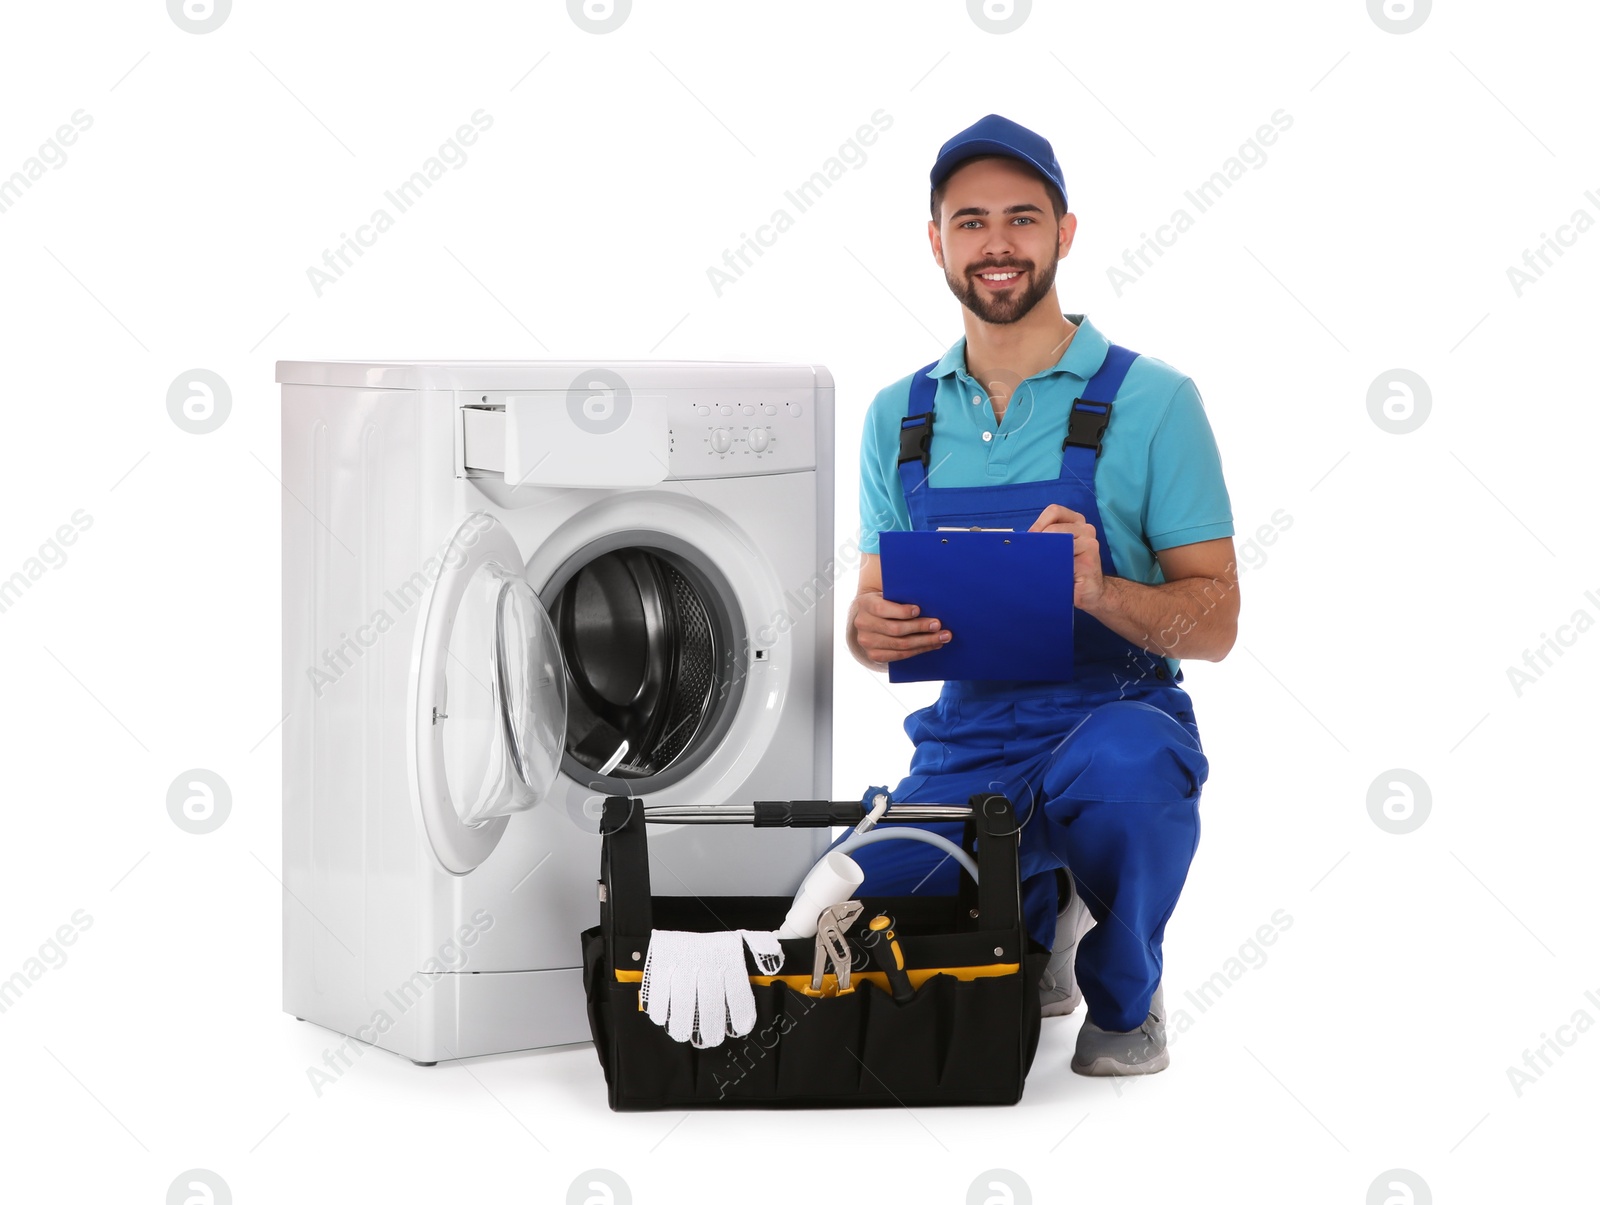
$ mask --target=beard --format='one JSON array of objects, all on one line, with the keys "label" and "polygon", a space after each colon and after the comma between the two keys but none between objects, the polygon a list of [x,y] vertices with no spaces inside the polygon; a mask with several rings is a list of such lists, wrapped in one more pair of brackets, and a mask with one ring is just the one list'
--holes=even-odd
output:
[{"label": "beard", "polygon": [[[1035,266],[1030,260],[1013,260],[1003,263],[992,263],[975,266],[958,278],[947,267],[946,276],[948,287],[961,303],[983,321],[997,325],[1014,323],[1028,314],[1053,287],[1057,268],[1056,261],[1049,262],[1041,272],[1035,273]],[[992,293],[976,283],[977,273],[1010,270],[1022,271],[1032,283],[1024,289],[1013,289],[1003,293]]]}]

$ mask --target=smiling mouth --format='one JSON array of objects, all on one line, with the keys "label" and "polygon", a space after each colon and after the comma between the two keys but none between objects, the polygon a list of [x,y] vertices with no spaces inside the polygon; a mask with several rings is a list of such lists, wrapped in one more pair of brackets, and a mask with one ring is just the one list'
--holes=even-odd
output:
[{"label": "smiling mouth", "polygon": [[1021,271],[1016,269],[1007,269],[1005,270],[992,270],[975,274],[987,287],[995,290],[1007,288],[1022,275]]}]

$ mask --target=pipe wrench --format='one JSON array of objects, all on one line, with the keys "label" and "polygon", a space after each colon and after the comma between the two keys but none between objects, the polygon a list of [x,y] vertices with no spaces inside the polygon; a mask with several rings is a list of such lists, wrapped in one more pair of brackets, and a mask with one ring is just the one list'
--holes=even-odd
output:
[{"label": "pipe wrench", "polygon": [[[852,993],[855,987],[850,983],[853,952],[844,934],[864,909],[863,901],[847,900],[824,909],[819,917],[815,951],[813,976],[809,987],[802,985],[802,991],[809,996],[842,995]],[[831,965],[836,981],[835,991],[824,993],[824,973]]]}]

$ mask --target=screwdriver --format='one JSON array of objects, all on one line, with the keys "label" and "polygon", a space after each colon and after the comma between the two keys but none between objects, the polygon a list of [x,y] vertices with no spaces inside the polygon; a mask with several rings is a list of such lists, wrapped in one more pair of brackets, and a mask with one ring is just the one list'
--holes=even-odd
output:
[{"label": "screwdriver", "polygon": [[915,993],[905,969],[905,959],[892,927],[892,919],[886,914],[878,914],[869,923],[868,928],[877,937],[872,943],[874,959],[887,978],[893,999],[898,1003],[906,1003],[914,997]]}]

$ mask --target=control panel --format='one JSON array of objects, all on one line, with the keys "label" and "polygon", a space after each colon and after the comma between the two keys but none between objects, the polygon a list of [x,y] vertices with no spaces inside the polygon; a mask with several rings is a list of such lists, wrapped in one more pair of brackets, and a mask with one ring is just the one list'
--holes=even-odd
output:
[{"label": "control panel", "polygon": [[778,472],[815,467],[815,434],[814,395],[809,391],[769,391],[708,394],[672,400],[669,411],[672,434],[671,464],[674,476],[717,476],[745,472]]},{"label": "control panel", "polygon": [[[574,418],[569,395],[552,391],[481,390],[457,393],[462,416],[462,468],[508,473],[519,464],[542,465],[556,457],[563,472],[569,466],[584,480],[599,484],[632,484],[663,479],[661,444],[665,443],[666,478],[693,479],[800,471],[816,468],[817,390],[804,387],[772,386],[756,388],[636,390],[621,404],[607,396],[590,422],[587,408]],[[627,477],[633,461],[640,461],[638,481]],[[627,415],[639,410],[638,420],[630,423]]]}]

